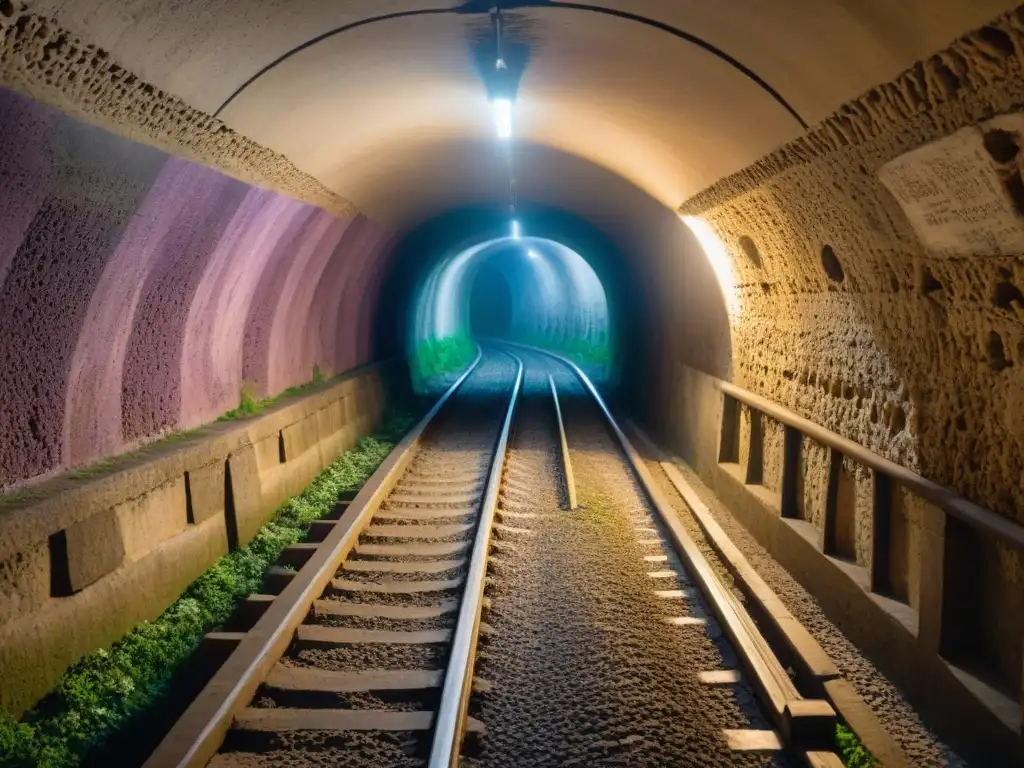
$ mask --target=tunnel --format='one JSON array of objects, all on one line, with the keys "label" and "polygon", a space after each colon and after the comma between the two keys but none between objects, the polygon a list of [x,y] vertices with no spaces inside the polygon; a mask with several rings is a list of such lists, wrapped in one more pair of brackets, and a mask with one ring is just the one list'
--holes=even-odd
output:
[{"label": "tunnel", "polygon": [[[396,473],[420,471],[409,453],[497,451],[495,570],[486,574],[495,627],[485,664],[498,677],[454,719],[474,734],[481,764],[684,764],[699,743],[709,764],[761,765],[1024,766],[1024,153],[1024,6],[1004,0],[736,0],[731,3],[528,0],[209,2],[0,0],[0,765],[142,765],[203,698],[209,681],[233,667],[321,555],[333,535],[365,509],[390,510]],[[571,719],[594,717],[593,740],[561,724],[532,758],[502,763],[503,726],[481,715],[533,705],[503,694],[501,650],[534,647],[517,632],[564,623],[593,644],[594,660],[565,678],[580,686],[620,661],[644,694],[606,682],[560,704]],[[650,535],[677,548],[636,562],[680,562],[721,628],[703,652],[664,648],[648,611],[604,613],[629,578],[614,579],[617,507],[659,514]],[[624,704],[663,689],[672,658],[721,665],[737,651],[739,662],[664,694],[711,718],[748,699],[762,701],[737,724],[659,739],[582,708],[590,695]],[[586,556],[596,585],[591,611],[502,614],[501,575],[586,591],[570,564]],[[236,718],[212,765],[238,765],[281,746],[266,735],[231,741],[270,684],[261,679],[223,710]],[[322,728],[336,762],[358,749],[339,729]],[[561,550],[514,531],[550,523]],[[686,535],[710,564],[703,570],[678,553]],[[464,458],[440,471],[457,477],[477,459]],[[423,729],[396,714],[396,734]],[[772,664],[748,661],[757,648],[770,649]],[[546,503],[561,516],[529,523]],[[275,659],[295,650],[276,633]],[[775,683],[749,682],[776,665]],[[705,570],[727,580],[702,587]]]}]

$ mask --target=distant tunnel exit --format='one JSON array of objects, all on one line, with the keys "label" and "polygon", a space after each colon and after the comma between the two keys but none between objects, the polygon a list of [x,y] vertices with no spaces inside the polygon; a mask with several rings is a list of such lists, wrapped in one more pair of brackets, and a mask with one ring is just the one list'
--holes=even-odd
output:
[{"label": "distant tunnel exit", "polygon": [[507,279],[500,269],[491,262],[485,262],[479,270],[470,287],[470,335],[477,338],[508,338],[512,331],[512,293]]},{"label": "distant tunnel exit", "polygon": [[431,382],[462,369],[475,355],[476,339],[498,338],[546,348],[566,355],[587,366],[598,378],[607,378],[611,372],[614,354],[606,292],[594,270],[578,252],[552,239],[522,236],[515,232],[510,236],[487,240],[440,260],[416,291],[407,345],[415,387],[422,391],[433,389]]}]

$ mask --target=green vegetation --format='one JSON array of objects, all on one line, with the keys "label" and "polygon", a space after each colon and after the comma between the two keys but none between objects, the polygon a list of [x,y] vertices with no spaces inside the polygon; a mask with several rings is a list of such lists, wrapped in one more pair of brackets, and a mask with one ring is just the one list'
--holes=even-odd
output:
[{"label": "green vegetation", "polygon": [[349,451],[324,470],[302,493],[288,500],[249,545],[225,556],[187,588],[180,598],[154,621],[140,623],[111,648],[94,651],[69,669],[55,690],[19,721],[0,714],[0,767],[11,768],[74,766],[88,760],[91,753],[113,738],[131,738],[132,726],[152,710],[166,705],[175,674],[197,649],[204,635],[228,620],[238,602],[259,589],[264,574],[285,547],[302,540],[311,523],[329,512],[341,492],[360,487],[382,462],[412,422],[410,415],[393,415],[375,436],[364,438],[355,450]]},{"label": "green vegetation", "polygon": [[416,347],[411,365],[411,371],[417,390],[428,380],[434,377],[460,372],[476,357],[477,347],[469,335],[465,332],[440,339],[426,339]]},{"label": "green vegetation", "polygon": [[836,725],[836,739],[837,751],[844,765],[850,768],[881,768],[880,763],[867,750],[853,731],[841,723]]},{"label": "green vegetation", "polygon": [[255,385],[249,382],[244,383],[240,391],[240,399],[237,407],[226,412],[217,418],[217,422],[241,419],[257,415],[283,399],[303,394],[328,380],[318,364],[313,366],[311,379],[304,384],[289,388],[276,395],[260,399],[255,396]]},{"label": "green vegetation", "polygon": [[517,335],[515,340],[521,343],[546,349],[563,355],[582,365],[602,366],[607,368],[611,363],[611,347],[608,335],[603,333],[592,339],[588,339],[576,337],[561,337],[554,334],[538,333]]},{"label": "green vegetation", "polygon": [[74,479],[81,479],[94,476],[102,473],[110,469],[117,464],[120,457],[115,456],[106,458],[89,465],[69,471],[68,476]]}]

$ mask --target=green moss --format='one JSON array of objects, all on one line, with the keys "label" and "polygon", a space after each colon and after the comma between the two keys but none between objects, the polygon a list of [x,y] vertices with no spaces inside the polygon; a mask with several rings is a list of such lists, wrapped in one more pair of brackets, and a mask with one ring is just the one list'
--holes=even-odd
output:
[{"label": "green moss", "polygon": [[836,725],[836,739],[837,751],[844,765],[850,768],[881,768],[881,764],[864,746],[855,733],[842,723]]},{"label": "green moss", "polygon": [[435,377],[459,372],[466,368],[476,355],[477,346],[466,332],[439,339],[426,339],[416,347],[411,364],[411,371],[415,385],[419,389],[428,380]]},{"label": "green moss", "polygon": [[110,457],[84,467],[72,470],[67,475],[74,479],[82,479],[101,474],[112,468],[116,464],[119,457]]},{"label": "green moss", "polygon": [[180,598],[154,621],[140,623],[111,648],[94,651],[69,669],[55,690],[19,721],[0,713],[0,765],[5,768],[75,766],[88,759],[89,754],[113,738],[131,738],[133,723],[153,709],[164,705],[175,674],[197,649],[204,635],[228,619],[239,601],[259,590],[264,574],[286,546],[302,540],[311,523],[327,514],[343,491],[360,487],[381,463],[412,422],[408,415],[395,415],[375,436],[366,438],[323,471],[302,493],[290,499],[247,546],[225,556],[187,588]]},{"label": "green moss", "polygon": [[582,365],[609,366],[612,358],[610,341],[607,334],[601,334],[591,339],[575,337],[563,337],[553,334],[534,333],[536,334],[518,334],[514,339],[521,343],[546,349],[561,354],[577,363]]},{"label": "green moss", "polygon": [[254,385],[248,382],[243,384],[240,393],[239,405],[218,417],[217,421],[227,421],[250,417],[258,414],[268,406],[275,402],[276,398],[270,397],[258,400],[255,396]]},{"label": "green moss", "polygon": [[244,383],[240,391],[239,405],[235,408],[228,411],[217,418],[217,422],[241,419],[257,415],[283,399],[303,394],[327,381],[326,375],[316,363],[312,369],[311,379],[304,384],[291,387],[276,395],[260,399],[256,397],[254,383]]}]

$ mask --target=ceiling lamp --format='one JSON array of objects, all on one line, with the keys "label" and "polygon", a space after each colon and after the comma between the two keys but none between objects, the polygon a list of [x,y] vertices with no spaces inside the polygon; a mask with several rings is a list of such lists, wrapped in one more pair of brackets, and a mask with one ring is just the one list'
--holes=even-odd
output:
[{"label": "ceiling lamp", "polygon": [[511,100],[506,98],[497,98],[491,102],[494,120],[498,138],[503,139],[510,139],[512,135],[512,113],[513,105]]}]

